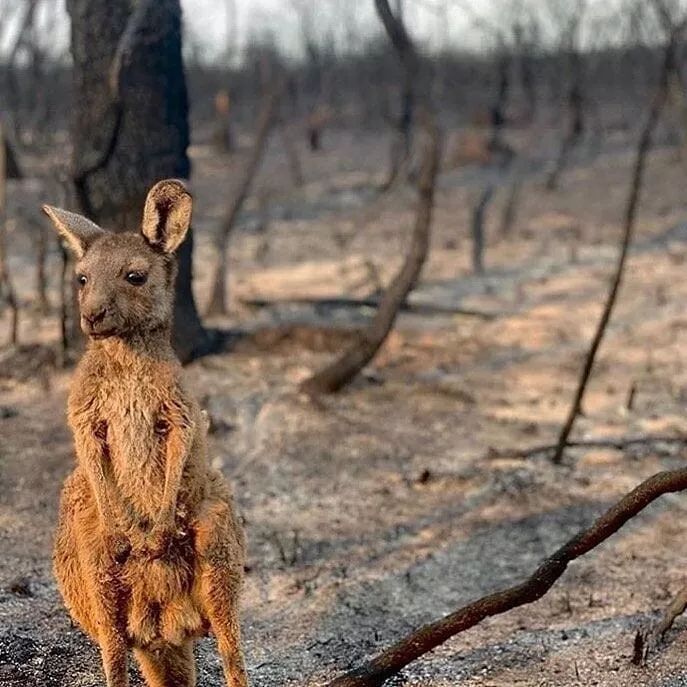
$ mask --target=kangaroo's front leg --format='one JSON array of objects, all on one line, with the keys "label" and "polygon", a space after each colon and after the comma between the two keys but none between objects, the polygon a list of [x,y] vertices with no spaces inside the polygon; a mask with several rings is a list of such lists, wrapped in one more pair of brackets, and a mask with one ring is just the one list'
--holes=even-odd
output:
[{"label": "kangaroo's front leg", "polygon": [[87,424],[76,427],[76,445],[79,462],[83,466],[94,496],[99,520],[99,528],[105,549],[114,561],[121,563],[129,556],[131,546],[120,525],[126,509],[118,494],[111,467],[109,447],[107,441],[107,422],[99,421],[92,425]]},{"label": "kangaroo's front leg", "polygon": [[192,445],[196,426],[191,418],[189,410],[182,402],[166,404],[162,409],[156,425],[156,431],[161,434],[165,443],[165,482],[160,510],[149,536],[147,548],[149,554],[153,559],[162,556],[167,549],[174,533],[178,497],[185,467]]},{"label": "kangaroo's front leg", "polygon": [[120,579],[121,565],[112,558],[110,551],[106,549],[107,543],[103,542],[88,553],[91,580],[93,585],[91,596],[97,631],[97,639],[100,649],[107,687],[128,687],[128,649],[126,627],[127,592]]},{"label": "kangaroo's front leg", "polygon": [[121,581],[121,567],[130,554],[131,545],[120,527],[125,508],[118,494],[111,469],[109,449],[107,442],[107,425],[103,420],[91,425],[77,426],[77,454],[80,463],[83,467],[94,497],[100,537],[83,555],[93,587],[83,593],[90,593],[104,671],[108,687],[128,687],[128,652],[124,611],[126,607],[126,594]]}]

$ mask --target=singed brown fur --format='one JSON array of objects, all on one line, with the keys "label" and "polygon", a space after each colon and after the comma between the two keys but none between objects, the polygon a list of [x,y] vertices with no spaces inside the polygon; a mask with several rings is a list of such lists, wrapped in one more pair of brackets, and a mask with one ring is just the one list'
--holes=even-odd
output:
[{"label": "singed brown fur", "polygon": [[[184,386],[181,367],[169,343],[175,274],[173,252],[184,238],[190,222],[191,199],[180,181],[162,181],[150,190],[140,233],[110,234],[78,215],[48,207],[44,209],[77,256],[76,273],[83,282],[79,296],[82,327],[91,340],[73,379],[68,406],[69,423],[74,435],[77,464],[63,488],[54,554],[54,568],[60,589],[71,615],[100,647],[108,687],[127,687],[128,650],[132,649],[149,687],[194,687],[193,640],[213,631],[223,663],[227,686],[240,687],[247,685],[240,644],[238,598],[243,575],[244,537],[233,508],[231,493],[222,476],[208,466],[206,446],[207,424],[195,399]],[[131,283],[141,275],[145,275],[145,283]]]}]

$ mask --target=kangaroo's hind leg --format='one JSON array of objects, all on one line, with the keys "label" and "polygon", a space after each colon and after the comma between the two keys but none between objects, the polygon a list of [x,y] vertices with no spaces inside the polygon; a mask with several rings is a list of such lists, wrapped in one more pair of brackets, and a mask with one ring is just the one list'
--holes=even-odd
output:
[{"label": "kangaroo's hind leg", "polygon": [[126,595],[120,580],[121,566],[112,559],[98,528],[98,518],[94,501],[83,474],[77,470],[66,480],[61,499],[59,522],[54,553],[54,568],[61,592],[72,616],[100,647],[103,666],[108,687],[128,687],[128,651],[125,622]]},{"label": "kangaroo's hind leg", "polygon": [[98,636],[97,619],[87,590],[88,584],[80,558],[80,549],[76,523],[78,511],[88,507],[88,496],[82,476],[78,471],[73,473],[67,478],[61,495],[58,522],[53,555],[53,568],[60,592],[71,616],[92,639],[97,642]]},{"label": "kangaroo's hind leg", "polygon": [[88,576],[94,582],[89,590],[98,625],[98,635],[97,640],[100,647],[103,665],[108,687],[128,687],[128,646],[126,626],[126,614],[129,592],[125,589],[121,579],[122,574],[121,565],[112,559],[104,542],[98,540],[86,554],[87,562],[85,566]]},{"label": "kangaroo's hind leg", "polygon": [[134,648],[134,654],[148,687],[195,687],[196,683],[195,664],[192,641],[188,641],[180,646],[168,645],[158,648]]},{"label": "kangaroo's hind leg", "polygon": [[209,622],[216,639],[218,651],[222,661],[227,687],[247,687],[248,683],[241,646],[239,615],[239,595],[243,577],[244,547],[243,535],[229,502],[218,500],[206,503],[195,525],[196,541],[200,562],[198,594],[202,608]]}]

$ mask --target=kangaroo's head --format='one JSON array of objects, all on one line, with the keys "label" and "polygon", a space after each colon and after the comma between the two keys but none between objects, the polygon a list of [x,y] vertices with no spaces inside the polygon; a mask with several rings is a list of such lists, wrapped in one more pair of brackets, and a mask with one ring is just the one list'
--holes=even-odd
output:
[{"label": "kangaroo's head", "polygon": [[80,215],[49,206],[43,208],[76,258],[75,272],[78,289],[81,328],[90,338],[125,337],[149,333],[169,325],[171,321],[174,297],[176,270],[175,252],[185,238],[191,221],[192,199],[184,185],[175,179],[158,182],[149,192],[145,204],[140,232],[115,233],[107,231]]}]

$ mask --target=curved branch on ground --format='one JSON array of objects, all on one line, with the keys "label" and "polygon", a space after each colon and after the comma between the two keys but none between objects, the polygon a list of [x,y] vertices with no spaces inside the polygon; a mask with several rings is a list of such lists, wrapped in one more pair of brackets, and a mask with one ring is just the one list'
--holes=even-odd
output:
[{"label": "curved branch on ground", "polygon": [[327,687],[380,687],[385,680],[398,673],[406,666],[450,639],[486,619],[538,600],[544,596],[565,571],[569,563],[589,552],[605,541],[661,495],[687,490],[687,468],[677,470],[662,472],[652,476],[626,495],[600,517],[588,528],[580,532],[550,556],[524,581],[481,598],[434,622],[430,623],[411,633],[361,667],[353,670],[333,680]]}]

